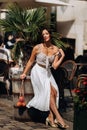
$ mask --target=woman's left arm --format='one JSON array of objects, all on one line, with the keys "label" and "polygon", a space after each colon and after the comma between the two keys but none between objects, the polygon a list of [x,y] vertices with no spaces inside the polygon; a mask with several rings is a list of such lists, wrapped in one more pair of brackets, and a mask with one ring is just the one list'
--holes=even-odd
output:
[{"label": "woman's left arm", "polygon": [[[56,55],[53,63],[52,66],[54,69],[57,69],[63,60],[65,56],[64,51],[61,49],[59,49],[57,54]],[[59,54],[59,55],[58,56],[58,54]]]}]

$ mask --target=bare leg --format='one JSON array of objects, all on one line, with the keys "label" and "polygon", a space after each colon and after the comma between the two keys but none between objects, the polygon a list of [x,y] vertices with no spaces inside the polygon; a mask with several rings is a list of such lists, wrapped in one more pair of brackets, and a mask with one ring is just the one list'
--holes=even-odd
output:
[{"label": "bare leg", "polygon": [[[50,112],[46,120],[49,120],[52,127],[55,126],[56,127],[57,127],[54,122],[54,115],[52,111],[50,109]],[[55,98],[56,100],[55,96],[54,89],[55,88],[51,87],[51,94],[49,95],[53,95],[54,100],[56,101]],[[56,91],[55,90],[55,92],[56,92]],[[52,126],[52,125],[53,125],[53,126]]]},{"label": "bare leg", "polygon": [[[51,89],[51,94],[49,95],[52,95],[54,99],[55,103],[56,101],[56,96],[57,94],[54,88],[52,86]],[[50,109],[50,113],[48,117],[49,117],[50,121],[52,121],[54,124],[54,115],[52,111]]]},{"label": "bare leg", "polygon": [[51,109],[48,117],[52,124],[54,124],[54,117],[52,112]]},{"label": "bare leg", "polygon": [[57,120],[60,124],[65,125],[65,123],[58,110],[56,104],[56,98],[55,100],[56,94],[56,90],[52,87],[51,86],[51,90],[50,101],[50,107],[55,116]]},{"label": "bare leg", "polygon": [[[50,122],[50,126],[54,127],[58,127],[57,126],[54,122],[54,115],[52,111],[50,109],[50,112],[46,120],[47,123],[47,121]],[[54,95],[53,97],[55,97],[54,91],[54,88],[51,87],[51,94]],[[56,100],[55,99],[57,98],[54,98],[55,102]],[[56,91],[55,90],[55,92],[56,92]]]}]

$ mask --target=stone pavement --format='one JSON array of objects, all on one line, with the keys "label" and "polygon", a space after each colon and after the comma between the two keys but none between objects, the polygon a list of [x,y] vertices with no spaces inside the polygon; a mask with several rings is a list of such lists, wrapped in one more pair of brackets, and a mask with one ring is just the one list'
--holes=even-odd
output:
[{"label": "stone pavement", "polygon": [[[46,130],[44,129],[51,130],[55,130],[53,129],[57,130],[61,130],[58,128],[53,128],[49,126],[47,126],[43,123],[38,123],[28,120],[30,121],[21,121],[15,120],[13,114],[14,116],[13,111],[13,102],[12,98],[10,99],[7,98],[2,96],[1,98],[0,96],[0,130]],[[73,130],[73,121],[70,120],[72,113],[73,115],[72,111],[68,111],[68,115],[70,114],[71,114],[70,117],[68,116],[69,118],[68,120],[67,116],[67,112],[63,113],[64,118],[65,120],[69,125],[70,127],[66,130]]]}]

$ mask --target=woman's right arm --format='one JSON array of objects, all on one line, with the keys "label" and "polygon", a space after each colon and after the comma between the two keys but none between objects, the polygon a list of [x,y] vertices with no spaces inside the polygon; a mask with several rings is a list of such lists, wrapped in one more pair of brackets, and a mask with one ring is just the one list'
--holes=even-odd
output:
[{"label": "woman's right arm", "polygon": [[37,52],[37,46],[35,46],[32,51],[30,58],[27,63],[25,68],[23,72],[20,76],[21,79],[24,79],[25,78],[27,73],[31,68],[31,67],[33,64],[34,63]]},{"label": "woman's right arm", "polygon": [[56,55],[53,63],[52,66],[54,69],[57,69],[63,60],[65,56],[64,51],[61,49],[59,49],[59,53],[61,53]]}]

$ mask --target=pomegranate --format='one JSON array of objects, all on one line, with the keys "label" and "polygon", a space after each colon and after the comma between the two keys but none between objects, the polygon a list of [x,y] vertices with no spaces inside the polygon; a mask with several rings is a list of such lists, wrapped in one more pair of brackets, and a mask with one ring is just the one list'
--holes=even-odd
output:
[{"label": "pomegranate", "polygon": [[18,101],[17,103],[17,107],[23,106],[22,105],[22,103]]},{"label": "pomegranate", "polygon": [[23,101],[22,106],[25,107],[26,105],[25,101],[24,103]]}]

